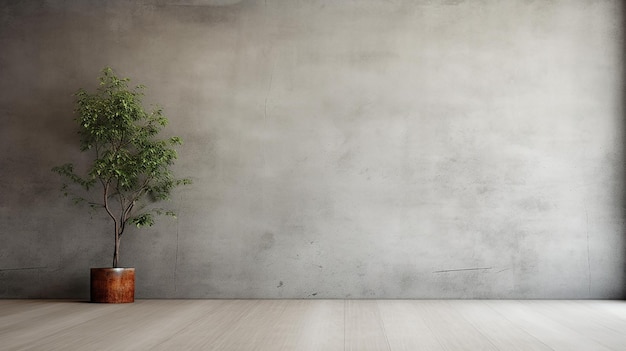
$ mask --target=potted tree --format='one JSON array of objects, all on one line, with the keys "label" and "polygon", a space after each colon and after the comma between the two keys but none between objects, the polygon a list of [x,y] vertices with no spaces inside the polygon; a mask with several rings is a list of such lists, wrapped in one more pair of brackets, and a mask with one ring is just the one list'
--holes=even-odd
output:
[{"label": "potted tree", "polygon": [[142,227],[154,225],[154,215],[176,216],[173,212],[156,207],[155,203],[168,199],[172,190],[177,186],[190,183],[189,178],[179,179],[174,177],[171,168],[177,156],[174,146],[182,144],[182,140],[178,136],[160,140],[157,135],[168,122],[159,108],[147,113],[142,105],[143,86],[128,88],[129,79],[117,77],[111,68],[103,68],[99,87],[94,94],[81,89],[76,93],[76,121],[79,127],[80,151],[92,153],[93,161],[81,176],[76,172],[71,162],[52,169],[66,180],[61,189],[65,196],[73,194],[75,203],[85,204],[94,209],[101,209],[112,220],[114,245],[112,268],[91,268],[91,302],[125,303],[134,301],[134,268],[119,268],[120,242],[128,225]]}]

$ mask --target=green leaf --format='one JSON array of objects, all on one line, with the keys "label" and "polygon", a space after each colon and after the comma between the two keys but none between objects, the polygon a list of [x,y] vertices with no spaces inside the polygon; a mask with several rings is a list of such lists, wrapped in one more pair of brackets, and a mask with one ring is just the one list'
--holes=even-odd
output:
[{"label": "green leaf", "polygon": [[[129,88],[130,79],[118,77],[110,67],[105,67],[99,79],[99,85],[95,92],[89,92],[83,88],[76,91],[75,120],[80,138],[79,150],[90,153],[92,161],[86,168],[84,175],[76,174],[73,163],[68,163],[51,169],[75,186],[82,193],[74,197],[77,203],[88,204],[90,208],[105,208],[105,201],[119,205],[121,214],[114,214],[119,218],[130,221],[138,227],[151,226],[154,222],[153,215],[173,215],[172,211],[154,210],[138,215],[130,212],[138,211],[149,203],[169,199],[171,191],[178,186],[190,184],[192,180],[175,178],[170,168],[178,156],[174,146],[182,144],[182,139],[176,136],[163,138],[158,138],[162,130],[168,123],[168,119],[163,115],[163,111],[159,106],[147,112],[142,103],[144,85]],[[93,198],[104,199],[101,203],[85,201],[85,195],[94,192]],[[61,190],[66,196],[74,192],[66,184]],[[128,207],[129,212],[122,212]]]},{"label": "green leaf", "polygon": [[154,220],[152,215],[148,213],[146,213],[140,215],[136,217],[131,218],[132,223],[136,225],[138,228],[147,226],[151,226],[154,224]]}]

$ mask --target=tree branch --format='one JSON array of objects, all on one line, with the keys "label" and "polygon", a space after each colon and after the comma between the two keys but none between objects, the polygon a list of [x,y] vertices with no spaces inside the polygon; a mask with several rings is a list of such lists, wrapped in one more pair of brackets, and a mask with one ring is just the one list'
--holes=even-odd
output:
[{"label": "tree branch", "polygon": [[108,200],[109,190],[110,181],[106,180],[108,181],[101,180],[104,189],[103,193],[104,197],[104,207],[109,216],[114,220],[116,229],[117,231],[118,225],[118,221],[116,217],[113,214],[109,206]]}]

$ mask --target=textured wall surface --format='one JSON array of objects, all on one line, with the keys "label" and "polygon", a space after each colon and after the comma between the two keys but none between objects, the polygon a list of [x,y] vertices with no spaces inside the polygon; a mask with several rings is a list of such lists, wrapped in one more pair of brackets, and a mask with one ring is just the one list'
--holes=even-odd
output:
[{"label": "textured wall surface", "polygon": [[160,104],[171,121],[166,133],[183,137],[176,175],[192,177],[195,184],[176,192],[170,205],[180,213],[177,220],[162,218],[154,228],[129,231],[122,243],[121,265],[137,267],[137,297],[152,298],[617,298],[625,296],[624,186],[623,27],[621,1],[522,0],[360,1],[215,0],[71,1],[0,1],[0,297],[87,298],[89,267],[110,265],[113,240],[107,216],[76,207],[59,193],[60,179],[49,170],[55,165],[88,159],[77,150],[78,139],[73,121],[73,94],[78,88],[95,89],[100,71],[105,65],[147,87],[146,104]]}]

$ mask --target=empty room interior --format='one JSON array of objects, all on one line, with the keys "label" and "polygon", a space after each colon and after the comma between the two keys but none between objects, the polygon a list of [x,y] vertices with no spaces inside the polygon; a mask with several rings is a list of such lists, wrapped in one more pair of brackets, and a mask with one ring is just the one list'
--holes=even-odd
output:
[{"label": "empty room interior", "polygon": [[0,0],[0,350],[467,350],[626,351],[626,182],[625,3],[617,0],[121,0]]}]

